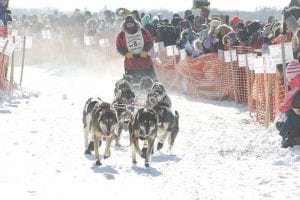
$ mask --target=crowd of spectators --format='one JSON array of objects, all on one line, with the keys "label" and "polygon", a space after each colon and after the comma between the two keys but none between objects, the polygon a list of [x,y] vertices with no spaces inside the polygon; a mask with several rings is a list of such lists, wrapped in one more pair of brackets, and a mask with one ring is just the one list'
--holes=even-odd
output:
[{"label": "crowd of spectators", "polygon": [[66,40],[71,38],[76,43],[80,45],[84,45],[84,35],[92,37],[100,34],[107,33],[114,36],[119,30],[124,18],[129,14],[133,14],[138,22],[150,32],[155,42],[164,42],[164,46],[176,45],[178,49],[185,49],[188,56],[196,57],[206,53],[215,52],[219,49],[223,50],[230,46],[247,46],[256,49],[261,49],[262,53],[268,52],[268,45],[284,42],[292,42],[295,59],[300,51],[300,24],[300,4],[298,0],[292,0],[289,6],[284,9],[282,13],[282,19],[276,19],[271,15],[266,22],[259,20],[245,21],[238,16],[233,16],[227,23],[216,17],[209,17],[210,12],[208,7],[201,7],[198,15],[192,10],[186,10],[182,16],[175,12],[170,20],[161,15],[154,16],[150,13],[140,13],[136,10],[130,11],[125,8],[120,8],[115,11],[106,10],[93,13],[87,10],[83,11],[79,9],[75,9],[73,13],[69,15],[55,11],[41,16],[24,14],[20,16],[12,15],[11,20],[12,28],[18,30],[20,35],[30,35],[36,38],[42,38],[45,32],[51,33],[51,38]]}]

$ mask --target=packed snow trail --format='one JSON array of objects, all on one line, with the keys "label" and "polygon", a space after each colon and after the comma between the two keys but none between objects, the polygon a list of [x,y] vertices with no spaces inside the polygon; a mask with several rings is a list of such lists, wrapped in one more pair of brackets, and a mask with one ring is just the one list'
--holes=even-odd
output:
[{"label": "packed snow trail", "polygon": [[[226,101],[222,102],[200,99],[194,99],[170,92],[174,110],[178,110],[180,115],[179,123],[180,129],[172,154],[166,151],[166,146],[162,152],[155,152],[150,163],[151,168],[145,168],[143,160],[139,157],[137,166],[131,164],[131,148],[117,147],[113,144],[111,157],[102,162],[103,166],[96,167],[93,156],[84,156],[83,139],[82,110],[85,102],[89,97],[98,96],[109,103],[112,99],[115,80],[120,78],[121,74],[110,75],[96,70],[69,70],[67,66],[50,66],[45,65],[27,67],[23,86],[30,98],[26,99],[22,98],[13,101],[19,103],[12,106],[5,102],[0,109],[10,111],[0,114],[0,156],[1,160],[0,175],[1,199],[78,199],[82,198],[141,199],[163,200],[176,199],[180,200],[191,199],[292,199],[299,199],[300,195],[300,147],[285,149],[280,149],[280,137],[272,125],[267,131],[250,117],[245,106]],[[128,133],[123,133],[122,142],[128,144]],[[103,154],[103,147],[99,153]]]}]

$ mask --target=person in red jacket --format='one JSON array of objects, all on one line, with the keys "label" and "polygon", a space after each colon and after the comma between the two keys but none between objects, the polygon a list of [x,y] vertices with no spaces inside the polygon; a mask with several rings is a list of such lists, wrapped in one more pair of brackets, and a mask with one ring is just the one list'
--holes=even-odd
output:
[{"label": "person in red jacket", "polygon": [[286,75],[288,80],[288,84],[290,89],[287,94],[284,100],[280,105],[279,109],[281,113],[285,113],[286,119],[281,128],[279,135],[282,136],[282,147],[285,148],[291,146],[300,144],[300,64],[298,60],[293,60],[289,62],[286,71]]},{"label": "person in red jacket", "polygon": [[117,36],[116,43],[116,47],[118,52],[125,57],[124,63],[125,71],[125,75],[131,75],[135,80],[136,83],[143,77],[147,76],[153,78],[151,79],[156,79],[155,70],[154,72],[153,64],[152,60],[148,53],[153,46],[153,40],[151,35],[149,31],[141,26],[141,24],[135,20],[135,19],[132,15],[128,15],[120,28],[122,29]]}]

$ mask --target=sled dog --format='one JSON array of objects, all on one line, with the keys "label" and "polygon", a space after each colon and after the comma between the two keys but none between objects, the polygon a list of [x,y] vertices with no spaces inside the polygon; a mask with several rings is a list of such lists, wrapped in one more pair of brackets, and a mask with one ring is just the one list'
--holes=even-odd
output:
[{"label": "sled dog", "polygon": [[99,98],[89,98],[85,104],[83,112],[83,119],[82,119],[84,127],[84,136],[85,150],[85,154],[91,154],[91,150],[95,150],[96,165],[101,165],[99,154],[99,147],[101,146],[102,140],[105,139],[106,147],[105,145],[104,159],[108,158],[111,154],[110,150],[111,142],[116,126],[117,128],[118,121],[116,111],[112,108],[110,104],[103,101]]},{"label": "sled dog", "polygon": [[163,102],[166,106],[170,108],[172,107],[172,103],[170,98],[167,93],[165,87],[160,82],[156,81],[157,82],[154,82],[147,96],[147,98],[146,105],[152,108],[156,106],[155,105],[159,104]]},{"label": "sled dog", "polygon": [[169,145],[168,150],[171,152],[172,149],[179,130],[179,114],[177,110],[173,113],[171,109],[163,103],[161,103],[156,105],[153,109],[158,113],[159,124],[157,138],[158,143],[157,144],[157,150],[163,149],[162,148],[166,139],[168,138],[168,143]]},{"label": "sled dog", "polygon": [[134,103],[135,99],[135,95],[132,90],[128,89],[125,90],[120,90],[117,95],[114,99],[112,104],[117,112],[118,120],[118,124],[116,132],[116,145],[120,147],[120,143],[119,142],[122,130],[128,131],[128,123],[130,120],[133,112],[132,108],[135,108],[131,105]]},{"label": "sled dog", "polygon": [[[130,141],[132,152],[132,160],[133,164],[137,163],[136,159],[136,155],[137,153],[143,158],[145,158],[145,167],[149,167],[150,158],[153,151],[154,142],[157,135],[158,125],[158,121],[157,114],[154,109],[149,109],[144,107],[136,111],[132,119],[129,124]],[[141,151],[139,145],[139,140],[143,140],[144,144],[142,152]]]}]

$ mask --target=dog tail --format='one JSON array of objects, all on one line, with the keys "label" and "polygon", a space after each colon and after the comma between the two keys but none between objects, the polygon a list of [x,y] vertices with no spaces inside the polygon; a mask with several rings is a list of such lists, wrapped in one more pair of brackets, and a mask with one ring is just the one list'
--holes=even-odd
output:
[{"label": "dog tail", "polygon": [[179,125],[178,126],[179,123],[179,112],[175,110],[175,122],[178,127]]},{"label": "dog tail", "polygon": [[175,141],[177,134],[178,136],[179,128],[179,115],[178,111],[175,111],[175,124],[172,130],[171,131],[171,135],[170,148],[174,145],[174,141]]}]

